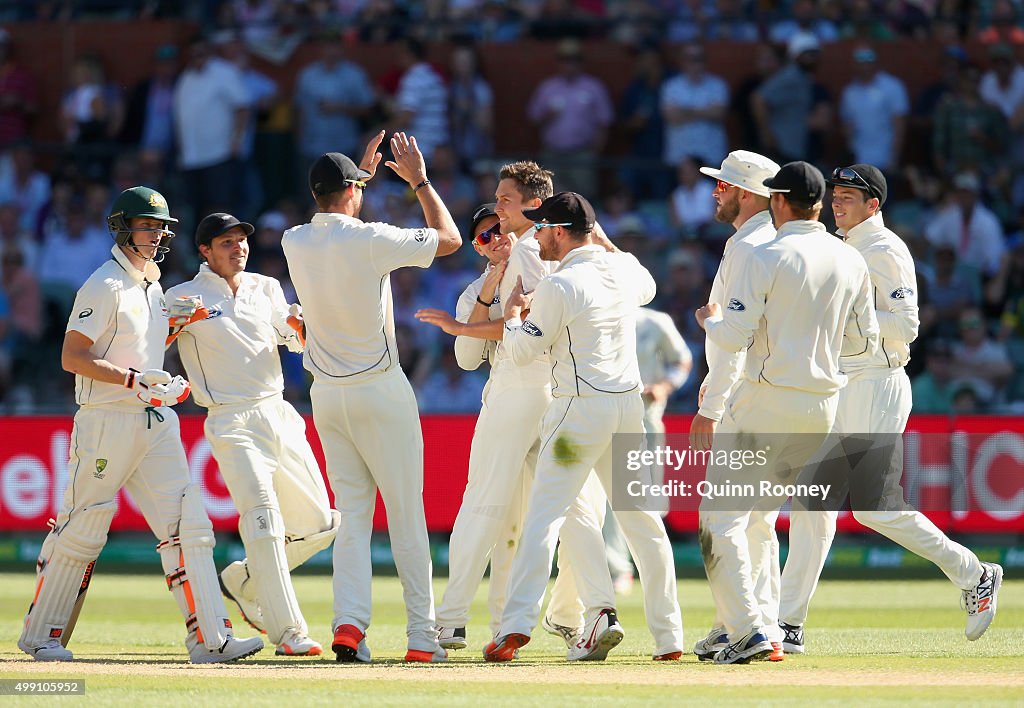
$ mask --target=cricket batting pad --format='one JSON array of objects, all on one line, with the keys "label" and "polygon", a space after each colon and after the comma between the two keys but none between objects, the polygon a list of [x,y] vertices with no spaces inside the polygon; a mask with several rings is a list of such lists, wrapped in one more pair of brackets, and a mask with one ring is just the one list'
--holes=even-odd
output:
[{"label": "cricket batting pad", "polygon": [[285,549],[285,535],[283,518],[277,509],[267,506],[255,508],[243,515],[239,522],[239,530],[247,555],[246,562],[250,578],[247,585],[255,590],[269,640],[275,644],[280,643],[289,630],[305,631],[305,625],[291,581]]},{"label": "cricket batting pad", "polygon": [[231,632],[231,624],[222,598],[212,553],[215,543],[213,528],[201,500],[199,489],[195,484],[189,484],[183,493],[178,535],[157,545],[169,588],[172,592],[186,621],[186,627],[190,633],[196,631],[197,637],[208,649],[215,650],[223,646]]},{"label": "cricket batting pad", "polygon": [[62,639],[88,570],[106,543],[108,530],[117,508],[114,501],[73,511],[64,525],[53,529],[44,542],[39,560],[36,592],[26,616],[19,646],[34,648],[41,646],[50,639]]}]

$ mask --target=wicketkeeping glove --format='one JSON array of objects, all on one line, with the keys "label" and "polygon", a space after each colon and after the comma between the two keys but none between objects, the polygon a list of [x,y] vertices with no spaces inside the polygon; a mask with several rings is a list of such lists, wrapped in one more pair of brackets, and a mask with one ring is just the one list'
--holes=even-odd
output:
[{"label": "wicketkeeping glove", "polygon": [[287,321],[287,325],[295,331],[299,346],[300,347],[294,348],[287,342],[286,345],[290,351],[297,352],[302,352],[305,347],[305,326],[301,306],[296,303],[290,306]]},{"label": "wicketkeeping glove", "polygon": [[168,308],[168,323],[170,327],[183,327],[198,321],[205,319],[209,316],[209,312],[203,305],[201,295],[178,297]]},{"label": "wicketkeeping glove", "polygon": [[153,406],[174,405],[183,401],[188,397],[190,391],[189,382],[180,376],[171,377],[168,372],[158,369],[152,369],[141,372],[130,368],[125,378],[125,387],[135,391],[139,399]]}]

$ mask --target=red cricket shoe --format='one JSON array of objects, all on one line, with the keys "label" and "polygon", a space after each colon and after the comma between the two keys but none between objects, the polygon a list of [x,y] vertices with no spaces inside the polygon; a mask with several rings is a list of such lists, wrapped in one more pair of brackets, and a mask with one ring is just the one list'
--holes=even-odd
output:
[{"label": "red cricket shoe", "polygon": [[781,643],[777,642],[771,642],[772,647],[772,651],[769,657],[769,661],[776,662],[783,661],[785,658],[785,654]]},{"label": "red cricket shoe", "polygon": [[516,657],[518,649],[530,642],[530,636],[524,634],[512,633],[491,642],[484,649],[483,654],[486,661],[491,662],[507,662],[512,660]]},{"label": "red cricket shoe", "polygon": [[349,624],[345,624],[337,627],[334,633],[334,637],[332,645],[332,649],[336,654],[336,661],[341,662],[355,662],[359,644],[365,636],[363,632],[353,625]]},{"label": "red cricket shoe", "polygon": [[653,658],[654,661],[677,661],[681,659],[682,655],[682,651],[675,651],[659,655],[655,655]]}]

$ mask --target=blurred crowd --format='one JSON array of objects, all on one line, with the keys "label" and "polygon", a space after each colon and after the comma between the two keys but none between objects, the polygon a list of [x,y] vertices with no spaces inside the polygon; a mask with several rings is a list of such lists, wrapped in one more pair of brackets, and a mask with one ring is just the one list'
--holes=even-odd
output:
[{"label": "blurred crowd", "polygon": [[[467,0],[417,3],[388,0],[179,2],[139,1],[133,11],[161,16],[179,12],[219,28],[186,45],[157,48],[148,76],[135,87],[118,86],[96,54],[77,57],[59,105],[62,145],[32,143],[33,127],[40,119],[39,86],[0,29],[0,412],[56,411],[70,407],[73,386],[59,366],[59,349],[74,293],[111,250],[105,220],[113,196],[136,183],[152,186],[167,196],[179,235],[162,267],[165,288],[191,278],[198,264],[191,233],[197,220],[211,211],[228,211],[255,223],[249,269],[278,278],[294,300],[279,242],[282,230],[309,219],[311,205],[304,174],[314,157],[329,150],[360,156],[369,130],[406,130],[418,137],[432,182],[463,228],[476,204],[493,200],[498,168],[506,159],[531,158],[554,171],[556,189],[574,189],[594,198],[602,226],[619,246],[639,256],[659,280],[656,308],[670,313],[694,354],[695,371],[670,402],[670,410],[693,411],[703,364],[703,335],[692,315],[706,300],[730,227],[714,221],[713,182],[698,172],[741,146],[785,161],[807,158],[828,173],[838,165],[869,161],[884,170],[891,184],[884,218],[908,243],[917,261],[922,323],[910,364],[916,413],[1024,413],[1024,65],[1024,19],[1019,2],[857,1],[503,2]],[[459,371],[449,338],[412,317],[421,306],[454,308],[457,296],[483,265],[468,247],[461,256],[439,260],[430,270],[402,269],[392,277],[400,357],[427,413],[477,411],[485,374]],[[513,41],[524,37],[557,38],[558,70],[532,87],[517,119],[535,129],[541,149],[534,155],[508,154],[495,130],[495,97],[508,77],[482,72],[476,41]],[[896,63],[879,60],[885,40],[907,35],[941,39],[941,79],[911,94]],[[365,193],[364,219],[421,227],[423,218],[413,194],[384,167]],[[630,42],[632,81],[617,93],[591,68],[579,37],[603,36]],[[76,19],[113,13],[128,3],[78,0],[0,5],[3,15]],[[732,85],[716,74],[695,38],[751,41],[748,77]],[[315,43],[314,59],[298,68],[289,92],[255,66],[252,57],[283,62],[299,41]],[[395,69],[373,81],[352,57],[360,41],[392,41]],[[839,86],[817,72],[823,45],[850,37],[851,81]],[[309,387],[298,357],[284,353],[289,396],[302,405]],[[427,61],[432,41],[454,41],[445,63]],[[984,61],[971,62],[963,46],[966,38],[985,45]]]}]

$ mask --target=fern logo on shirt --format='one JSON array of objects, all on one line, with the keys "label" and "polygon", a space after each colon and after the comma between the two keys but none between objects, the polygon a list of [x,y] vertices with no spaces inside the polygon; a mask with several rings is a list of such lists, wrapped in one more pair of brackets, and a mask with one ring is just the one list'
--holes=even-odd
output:
[{"label": "fern logo on shirt", "polygon": [[900,287],[893,291],[890,295],[891,299],[901,300],[909,298],[914,295],[914,289],[907,287]]},{"label": "fern logo on shirt", "polygon": [[745,310],[745,306],[742,302],[734,298],[729,301],[727,308],[729,310],[736,311],[740,312]]},{"label": "fern logo on shirt", "polygon": [[542,336],[542,331],[535,324],[528,320],[522,323],[522,330],[527,334],[531,336],[538,337]]}]

